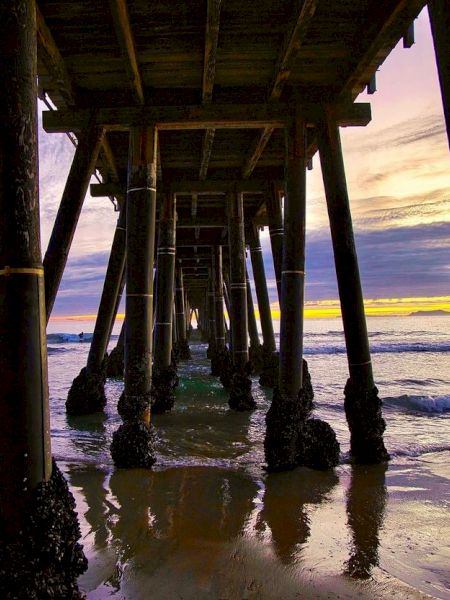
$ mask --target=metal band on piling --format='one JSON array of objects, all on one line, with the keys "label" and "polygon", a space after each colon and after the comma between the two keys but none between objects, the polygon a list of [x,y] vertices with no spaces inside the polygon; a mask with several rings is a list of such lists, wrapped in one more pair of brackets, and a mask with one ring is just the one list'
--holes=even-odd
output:
[{"label": "metal band on piling", "polygon": [[44,271],[43,267],[22,267],[24,268],[6,266],[0,270],[0,276],[4,276],[7,277],[11,275],[18,274],[26,274],[35,275],[40,277],[44,277]]}]

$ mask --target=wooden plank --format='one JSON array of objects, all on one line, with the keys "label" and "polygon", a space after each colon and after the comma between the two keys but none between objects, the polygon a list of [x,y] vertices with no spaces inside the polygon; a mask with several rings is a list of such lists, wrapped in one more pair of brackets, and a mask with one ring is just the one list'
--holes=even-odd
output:
[{"label": "wooden plank", "polygon": [[215,129],[207,129],[204,134],[202,148],[201,167],[200,165],[199,178],[201,181],[206,179],[207,172],[212,151],[215,134]]},{"label": "wooden plank", "polygon": [[290,75],[292,61],[298,53],[305,38],[308,27],[316,11],[318,0],[303,0],[299,11],[292,27],[286,34],[278,59],[274,78],[270,87],[269,96],[269,100],[279,100],[285,83]]},{"label": "wooden plank", "polygon": [[44,18],[37,5],[36,6],[37,32],[38,52],[38,56],[45,66],[49,75],[54,82],[62,97],[68,106],[75,106],[75,96],[73,84],[63,59],[51,33],[45,22]]},{"label": "wooden plank", "polygon": [[[222,0],[207,0],[207,18],[205,38],[204,63],[202,85],[202,103],[207,104],[212,103],[212,96],[214,84],[216,62],[220,20],[220,12]],[[206,179],[208,167],[214,141],[215,129],[206,129],[203,141],[201,163],[199,175],[200,180]]]},{"label": "wooden plank", "polygon": [[110,0],[109,2],[112,16],[117,37],[125,64],[126,72],[132,89],[134,100],[139,104],[144,104],[144,95],[141,77],[139,70],[132,31],[131,30],[126,0]]},{"label": "wooden plank", "polygon": [[[309,25],[315,13],[317,6],[317,0],[304,0],[302,4],[292,27],[286,34],[278,58],[274,77],[269,89],[268,100],[279,100],[285,83],[290,76],[292,59],[297,55],[304,40]],[[248,178],[255,168],[273,132],[273,128],[266,127],[257,135],[250,148],[248,157],[243,167],[242,172],[243,178]]]}]

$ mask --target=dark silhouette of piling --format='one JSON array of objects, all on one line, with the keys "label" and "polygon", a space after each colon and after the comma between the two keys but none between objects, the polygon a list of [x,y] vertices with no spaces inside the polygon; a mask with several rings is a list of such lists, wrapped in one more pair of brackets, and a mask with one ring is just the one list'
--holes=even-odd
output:
[{"label": "dark silhouette of piling", "polygon": [[80,532],[74,508],[74,500],[61,473],[51,459],[46,338],[46,315],[43,267],[41,257],[39,223],[38,169],[36,85],[37,37],[35,3],[29,0],[12,0],[0,4],[0,76],[4,90],[0,95],[1,122],[0,127],[0,360],[0,509],[0,597],[5,598],[81,598],[75,579],[86,569],[87,562],[78,543]]},{"label": "dark silhouette of piling", "polygon": [[237,410],[252,410],[256,405],[251,393],[251,381],[249,377],[250,367],[248,349],[248,336],[246,282],[245,249],[243,202],[241,193],[233,192],[228,195],[229,236],[230,286],[232,345],[232,356],[234,373],[231,380],[229,406]]},{"label": "dark silhouette of piling", "polygon": [[173,193],[166,193],[164,197],[160,212],[156,273],[156,313],[154,333],[155,344],[154,353],[154,361],[152,383],[152,411],[157,414],[171,410],[175,401],[174,389],[179,384],[176,369],[172,363],[172,347],[173,305],[175,267],[175,241],[176,235],[175,212],[175,197]]},{"label": "dark silhouette of piling", "polygon": [[374,383],[365,316],[362,291],[351,217],[339,131],[332,108],[328,106],[324,112],[324,118],[317,126],[320,155],[332,240],[350,376],[345,388],[345,411],[351,434],[351,451],[353,459],[359,463],[377,463],[387,460],[388,456],[383,440],[385,425],[381,412],[382,403]]}]

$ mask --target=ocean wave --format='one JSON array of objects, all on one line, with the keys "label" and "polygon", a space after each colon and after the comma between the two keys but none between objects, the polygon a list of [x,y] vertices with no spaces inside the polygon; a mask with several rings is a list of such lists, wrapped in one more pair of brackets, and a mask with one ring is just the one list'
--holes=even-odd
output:
[{"label": "ocean wave", "polygon": [[51,344],[66,343],[89,343],[92,341],[93,333],[83,333],[83,337],[80,337],[80,334],[64,333],[52,333],[47,335],[47,343]]},{"label": "ocean wave", "polygon": [[417,412],[421,412],[429,414],[440,414],[450,411],[450,395],[434,396],[417,396],[405,394],[397,397],[387,397],[383,398],[384,406],[399,407]]},{"label": "ocean wave", "polygon": [[[398,343],[387,342],[385,343],[371,344],[370,349],[372,354],[394,353],[443,353],[450,352],[450,343],[426,343],[422,342]],[[337,354],[342,354],[346,352],[345,344],[338,345],[325,343],[304,347],[304,355]]]},{"label": "ocean wave", "polygon": [[66,348],[59,348],[49,347],[47,350],[47,354],[49,355],[63,353],[70,351],[70,349]]},{"label": "ocean wave", "polygon": [[446,452],[450,451],[450,444],[428,444],[430,445],[420,446],[408,449],[389,450],[391,457],[406,457],[415,458],[426,454]]}]

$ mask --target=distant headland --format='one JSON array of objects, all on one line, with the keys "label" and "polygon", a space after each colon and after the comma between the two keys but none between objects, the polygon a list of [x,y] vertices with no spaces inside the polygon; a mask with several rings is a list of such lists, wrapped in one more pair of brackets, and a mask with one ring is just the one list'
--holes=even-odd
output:
[{"label": "distant headland", "polygon": [[413,312],[412,312],[407,316],[450,316],[450,311],[442,310],[443,309],[438,309],[436,310],[421,310]]}]

